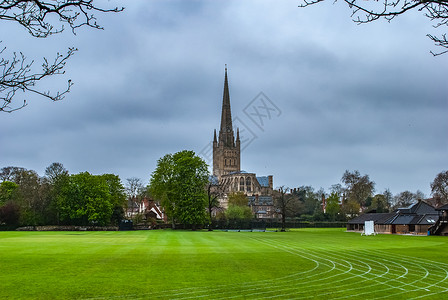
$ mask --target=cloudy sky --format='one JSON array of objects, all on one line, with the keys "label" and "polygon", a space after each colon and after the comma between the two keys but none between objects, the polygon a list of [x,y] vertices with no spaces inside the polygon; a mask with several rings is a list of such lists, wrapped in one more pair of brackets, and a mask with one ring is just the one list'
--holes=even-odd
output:
[{"label": "cloudy sky", "polygon": [[448,169],[448,95],[447,80],[448,54],[434,58],[428,51],[437,49],[425,34],[438,32],[421,12],[412,12],[390,22],[382,21],[365,25],[355,25],[350,18],[351,10],[340,1],[333,5],[331,1],[312,7],[300,8],[297,0],[209,1],[163,1],[133,0],[129,1],[102,1],[107,6],[124,5],[127,10],[118,14],[99,14],[98,21],[106,30],[82,28],[74,36],[69,30],[44,40],[31,38],[24,29],[15,24],[2,21],[0,32],[3,47],[7,47],[6,53],[21,51],[39,67],[43,57],[51,58],[73,46],[80,50],[68,62],[65,75],[41,83],[41,89],[62,90],[69,78],[75,83],[72,90],[63,101],[54,103],[30,94],[19,94],[17,100],[27,99],[29,105],[20,111],[0,114],[0,167],[12,165],[35,170],[43,176],[45,168],[53,162],[61,162],[72,173],[88,171],[94,174],[113,173],[123,178],[138,177],[147,183],[159,157],[185,149],[194,150],[210,162],[209,149],[215,127],[219,129],[225,66],[227,63],[233,119],[243,133],[242,169],[260,175],[274,175],[274,186],[285,185],[291,187],[306,185],[326,189],[339,182],[345,170],[358,170],[375,181],[377,193],[389,188],[393,194],[406,190],[414,192],[418,189],[430,196],[430,183],[439,172]]}]

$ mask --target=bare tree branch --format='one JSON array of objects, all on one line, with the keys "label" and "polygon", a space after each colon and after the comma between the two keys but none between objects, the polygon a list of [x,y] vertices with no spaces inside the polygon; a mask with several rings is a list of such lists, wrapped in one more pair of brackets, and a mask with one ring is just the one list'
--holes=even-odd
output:
[{"label": "bare tree branch", "polygon": [[[352,10],[352,18],[355,23],[360,24],[369,23],[377,20],[383,18],[390,22],[392,20],[396,17],[414,9],[425,12],[425,16],[436,23],[433,27],[448,26],[448,0],[382,0],[382,2],[377,1],[373,2],[379,4],[375,5],[371,1],[365,1],[360,4],[360,0],[343,0]],[[430,34],[426,35],[434,42],[436,46],[446,49],[439,52],[430,52],[435,56],[443,54],[448,52],[448,42],[444,33],[441,37],[439,37]],[[305,2],[298,7],[305,7],[319,3],[325,0],[302,0]],[[370,7],[375,6],[375,10]]]},{"label": "bare tree branch", "polygon": [[[0,102],[1,100],[0,111],[5,112],[13,112],[28,105],[25,99],[21,105],[13,105],[13,99],[17,91],[30,92],[40,95],[52,101],[58,101],[63,99],[66,93],[68,93],[73,84],[70,79],[65,90],[56,92],[56,94],[52,94],[48,91],[43,92],[36,89],[35,86],[37,82],[45,78],[53,75],[64,74],[63,69],[67,60],[78,50],[75,48],[69,48],[66,54],[57,53],[56,58],[51,62],[44,58],[41,71],[33,72],[33,68],[34,61],[28,61],[23,53],[13,53],[12,59],[8,60],[4,58],[0,58]],[[4,52],[5,48],[3,48],[0,54]]]},{"label": "bare tree branch", "polygon": [[[42,38],[48,37],[50,35],[60,33],[65,29],[63,24],[67,24],[71,28],[73,34],[78,27],[86,26],[98,29],[103,29],[97,22],[94,12],[120,12],[124,10],[124,7],[118,8],[106,9],[95,6],[94,0],[40,0],[4,0],[0,2],[0,20],[14,21],[25,27],[32,36]],[[55,19],[49,19],[52,14],[58,17],[57,24],[53,24]]]},{"label": "bare tree branch", "polygon": [[[115,7],[110,9],[98,7],[94,4],[94,0],[0,0],[0,20],[16,22],[25,28],[32,37],[43,38],[62,32],[66,24],[74,34],[77,28],[85,26],[97,29],[104,29],[98,24],[94,13],[121,12],[124,8]],[[48,91],[42,91],[36,88],[38,82],[48,77],[66,73],[63,69],[67,61],[77,50],[73,47],[68,49],[67,53],[63,54],[57,53],[53,61],[49,61],[44,57],[41,70],[37,71],[33,68],[34,60],[28,60],[22,52],[14,52],[10,59],[3,57],[6,47],[2,47],[0,51],[0,102],[0,112],[12,112],[21,109],[27,105],[26,99],[20,104],[12,103],[18,91],[35,93],[52,101],[62,100],[69,91],[73,84],[69,79],[66,89],[52,93]]]}]

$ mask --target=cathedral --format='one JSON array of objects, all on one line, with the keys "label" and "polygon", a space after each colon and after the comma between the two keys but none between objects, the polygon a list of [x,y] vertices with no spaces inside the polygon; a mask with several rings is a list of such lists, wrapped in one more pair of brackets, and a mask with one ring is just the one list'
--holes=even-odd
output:
[{"label": "cathedral", "polygon": [[229,206],[227,199],[229,194],[238,192],[242,192],[248,197],[248,204],[257,218],[272,218],[274,215],[273,196],[273,176],[261,176],[241,170],[241,144],[239,131],[236,127],[236,136],[232,123],[227,67],[225,67],[225,74],[220,128],[217,136],[216,128],[214,131],[213,146],[213,181],[217,183],[223,191],[223,195],[220,199],[220,206],[225,209]]}]

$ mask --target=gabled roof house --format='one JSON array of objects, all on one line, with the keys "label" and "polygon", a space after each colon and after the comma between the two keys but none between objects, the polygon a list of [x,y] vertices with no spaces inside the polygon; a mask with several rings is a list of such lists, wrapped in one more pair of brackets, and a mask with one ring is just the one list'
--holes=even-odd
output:
[{"label": "gabled roof house", "polygon": [[429,229],[436,224],[439,218],[439,214],[435,208],[431,205],[420,199],[419,201],[407,207],[398,209],[392,213],[367,213],[359,216],[347,222],[347,231],[363,231],[364,227],[365,221],[374,221],[375,229],[376,233],[405,234],[428,234]]}]

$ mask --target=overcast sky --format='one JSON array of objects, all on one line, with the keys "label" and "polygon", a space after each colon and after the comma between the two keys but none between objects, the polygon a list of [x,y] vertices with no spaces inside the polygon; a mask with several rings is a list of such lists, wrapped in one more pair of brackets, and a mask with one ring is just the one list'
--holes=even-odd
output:
[{"label": "overcast sky", "polygon": [[[184,1],[162,1],[134,0],[121,2],[127,9],[120,14],[97,14],[98,21],[106,30],[82,28],[74,36],[69,30],[44,40],[32,38],[19,25],[2,21],[0,36],[7,53],[21,51],[39,67],[44,56],[49,59],[73,46],[80,49],[67,65],[65,75],[41,83],[41,89],[63,90],[68,79],[74,82],[72,90],[62,102],[52,103],[39,96],[18,94],[16,101],[27,99],[29,105],[20,111],[0,114],[0,166],[19,166],[34,170],[43,176],[45,168],[53,162],[60,162],[72,173],[88,171],[94,174],[113,173],[123,178],[138,177],[147,183],[159,157],[185,149],[194,150],[211,163],[209,152],[214,128],[219,129],[225,64],[228,68],[232,115],[243,136],[241,169],[261,175],[274,175],[274,186],[285,185],[291,187],[306,185],[327,189],[338,182],[346,169],[368,175],[376,184],[376,192],[382,192],[388,187],[394,195],[406,189],[414,192],[418,189],[430,196],[430,183],[440,171],[448,170],[448,89],[447,80],[448,54],[434,58],[428,51],[437,49],[425,35],[437,32],[421,12],[411,12],[389,23],[383,20],[365,25],[357,25],[350,20],[351,10],[342,2],[330,2],[306,8],[298,8],[300,1]],[[120,5],[119,1],[104,1],[106,6]]]}]

